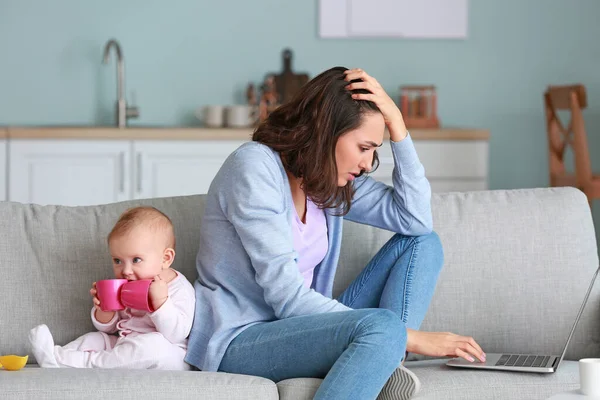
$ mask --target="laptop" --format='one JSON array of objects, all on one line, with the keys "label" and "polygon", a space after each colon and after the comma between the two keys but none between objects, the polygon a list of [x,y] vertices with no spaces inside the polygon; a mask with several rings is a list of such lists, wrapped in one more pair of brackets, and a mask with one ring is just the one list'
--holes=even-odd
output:
[{"label": "laptop", "polygon": [[470,362],[462,358],[454,358],[447,361],[446,365],[453,367],[492,370],[500,370],[524,372],[547,373],[552,373],[557,370],[565,355],[568,346],[588,299],[597,276],[600,270],[600,265],[594,275],[569,335],[565,344],[561,355],[529,354],[501,353],[486,353],[486,362]]}]

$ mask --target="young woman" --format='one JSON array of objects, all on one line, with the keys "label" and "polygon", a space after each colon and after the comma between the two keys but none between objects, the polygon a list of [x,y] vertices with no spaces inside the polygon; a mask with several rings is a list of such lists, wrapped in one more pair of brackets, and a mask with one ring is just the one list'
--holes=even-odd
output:
[{"label": "young woman", "polygon": [[[420,388],[416,376],[401,365],[406,352],[437,356],[486,357],[477,343],[471,338],[453,334],[418,331],[432,297],[443,260],[442,244],[432,229],[430,187],[399,110],[377,81],[362,70],[337,67],[327,70],[308,82],[292,101],[276,109],[255,131],[252,142],[242,145],[224,163],[207,193],[197,261],[196,310],[186,361],[200,369],[262,376],[275,381],[297,377],[325,378],[314,399],[374,399],[381,393],[407,399]],[[334,275],[338,263],[344,218],[396,232],[338,299],[331,298]],[[366,174],[378,163],[376,148],[382,145],[387,125],[394,159],[393,188],[372,179]]]}]

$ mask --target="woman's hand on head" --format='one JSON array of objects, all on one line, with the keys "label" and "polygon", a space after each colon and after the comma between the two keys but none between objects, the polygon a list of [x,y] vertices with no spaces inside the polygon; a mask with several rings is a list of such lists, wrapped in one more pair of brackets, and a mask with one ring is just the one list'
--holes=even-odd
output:
[{"label": "woman's hand on head", "polygon": [[[350,83],[345,87],[349,90],[364,89],[371,93],[353,93],[352,98],[359,100],[366,100],[375,103],[381,112],[391,137],[392,141],[400,141],[406,137],[407,132],[401,112],[393,100],[388,95],[375,78],[371,77],[363,69],[350,69],[345,71],[345,79]],[[350,82],[357,79],[361,79],[361,82]]]},{"label": "woman's hand on head", "polygon": [[447,356],[454,357],[460,357],[473,362],[477,359],[482,362],[485,362],[485,354],[477,342],[471,337],[458,335],[450,332],[425,332],[413,330],[408,330],[408,337],[407,350],[413,353],[436,357],[443,357]]}]

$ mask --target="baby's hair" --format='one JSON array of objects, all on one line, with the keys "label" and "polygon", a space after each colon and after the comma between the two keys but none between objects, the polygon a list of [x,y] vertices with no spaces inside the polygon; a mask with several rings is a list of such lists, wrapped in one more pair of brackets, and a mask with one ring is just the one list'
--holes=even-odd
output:
[{"label": "baby's hair", "polygon": [[175,239],[174,230],[172,222],[168,216],[154,207],[146,206],[141,206],[128,209],[122,213],[118,220],[109,234],[106,240],[110,243],[111,239],[123,236],[131,231],[136,227],[142,225],[147,228],[152,230],[156,233],[164,233],[166,237],[168,247],[175,249]]}]

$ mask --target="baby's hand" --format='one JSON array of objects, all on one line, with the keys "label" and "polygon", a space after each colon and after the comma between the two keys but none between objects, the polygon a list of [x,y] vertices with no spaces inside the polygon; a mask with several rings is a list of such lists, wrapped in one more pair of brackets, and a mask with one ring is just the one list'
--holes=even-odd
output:
[{"label": "baby's hand", "polygon": [[96,282],[93,282],[92,287],[90,290],[90,295],[91,295],[93,299],[93,303],[98,309],[100,306],[100,301],[98,297],[97,296]]},{"label": "baby's hand", "polygon": [[95,317],[99,322],[104,323],[110,322],[116,313],[113,311],[102,311],[100,305],[100,301],[97,295],[96,282],[93,282],[92,287],[90,290],[90,294],[93,298],[93,303],[95,307]]},{"label": "baby's hand", "polygon": [[154,311],[158,310],[164,303],[168,297],[168,286],[167,282],[160,277],[160,274],[154,277],[153,281],[150,285],[149,291],[149,295]]}]

